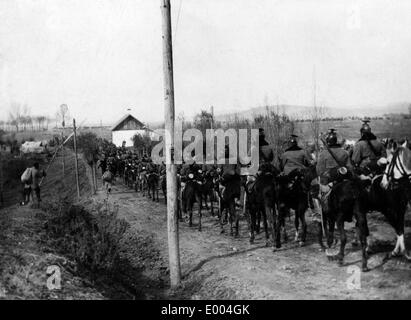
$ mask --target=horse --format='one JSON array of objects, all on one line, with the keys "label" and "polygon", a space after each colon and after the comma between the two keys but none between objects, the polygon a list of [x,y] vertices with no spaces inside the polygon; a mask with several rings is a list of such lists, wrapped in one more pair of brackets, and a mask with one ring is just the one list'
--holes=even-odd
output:
[{"label": "horse", "polygon": [[147,174],[147,185],[148,197],[152,199],[154,201],[159,201],[159,193],[158,189],[159,185],[159,177],[158,173],[153,170]]},{"label": "horse", "polygon": [[[292,209],[295,211],[295,217],[294,221],[295,229],[295,240],[301,247],[305,244],[307,232],[307,224],[305,218],[305,213],[308,208],[308,196],[309,184],[306,183],[305,170],[295,169],[286,176],[279,175],[276,180],[278,193],[277,202],[279,219],[279,223],[283,225],[286,215],[289,214],[289,210]],[[300,222],[302,229],[300,234],[299,227]]]},{"label": "horse", "polygon": [[167,202],[167,184],[166,173],[163,173],[160,177],[160,184],[164,198],[166,204]]},{"label": "horse", "polygon": [[281,236],[281,226],[284,226],[284,221],[280,221],[277,211],[277,191],[276,172],[272,172],[271,168],[261,166],[257,177],[248,181],[245,186],[246,196],[246,210],[248,218],[250,237],[250,243],[254,243],[254,233],[255,231],[259,232],[261,216],[262,218],[265,232],[266,242],[266,246],[270,246],[270,235],[268,231],[268,222],[270,225],[272,240],[272,247],[281,248],[280,234]]},{"label": "horse", "polygon": [[346,233],[344,227],[345,222],[351,222],[355,216],[357,233],[360,240],[362,249],[362,270],[365,272],[369,270],[367,266],[367,237],[369,233],[366,216],[367,210],[365,200],[367,196],[360,180],[353,178],[350,179],[341,179],[334,184],[328,197],[326,205],[322,209],[324,227],[328,226],[327,241],[329,249],[334,241],[334,229],[336,224],[340,234],[340,245],[339,252],[335,255],[330,254],[326,249],[326,254],[329,260],[337,260],[339,265],[342,266],[344,262],[345,247],[347,240]]},{"label": "horse", "polygon": [[200,206],[201,201],[199,189],[199,185],[193,173],[189,173],[187,178],[182,180],[187,180],[182,182],[181,199],[182,205],[182,212],[186,214],[188,210],[189,218],[189,226],[192,227],[192,216],[194,203],[197,202],[198,206],[199,222],[198,229],[200,232],[202,228],[201,219],[202,219],[201,204]]},{"label": "horse", "polygon": [[264,203],[264,198],[262,202],[256,187],[256,183],[257,177],[253,176],[248,176],[246,181],[244,182],[245,198],[245,211],[246,213],[249,231],[249,240],[250,244],[253,244],[255,239],[255,233],[259,234],[260,230],[261,218],[263,219],[263,224],[265,232],[266,240],[266,245],[269,246],[269,235],[268,230],[267,217],[265,208]]},{"label": "horse", "polygon": [[389,148],[387,149],[387,153],[389,162],[382,176],[376,177],[371,185],[369,193],[369,209],[381,212],[387,219],[396,232],[397,240],[391,256],[395,256],[404,255],[407,260],[411,259],[406,249],[404,240],[405,214],[410,199],[411,189],[411,151],[408,146],[408,141],[405,141],[403,145],[397,146],[392,140]]},{"label": "horse", "polygon": [[209,170],[207,171],[202,173],[201,178],[201,184],[199,189],[201,201],[201,207],[204,199],[204,201],[205,206],[206,210],[209,210],[208,203],[208,199],[210,200],[211,212],[212,216],[214,216],[214,208],[213,204],[214,196],[214,172],[213,170]]}]

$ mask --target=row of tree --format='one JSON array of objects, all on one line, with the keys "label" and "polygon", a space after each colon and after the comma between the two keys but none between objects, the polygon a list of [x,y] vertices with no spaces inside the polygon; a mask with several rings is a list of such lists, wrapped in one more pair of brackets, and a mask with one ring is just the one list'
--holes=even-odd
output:
[{"label": "row of tree", "polygon": [[67,105],[63,104],[59,107],[56,113],[54,118],[49,117],[44,115],[32,115],[29,108],[26,103],[25,105],[15,102],[13,102],[10,107],[8,116],[8,120],[0,120],[0,129],[7,131],[39,131],[48,130],[50,124],[54,119],[56,122],[55,126],[58,127],[58,123],[60,122],[62,127],[64,127],[66,122],[71,120],[68,110]]},{"label": "row of tree", "polygon": [[47,130],[51,119],[44,115],[31,115],[30,110],[26,104],[24,105],[18,104],[20,103],[12,102],[11,106],[9,111],[8,120],[0,120],[0,128],[5,131],[36,131]]}]

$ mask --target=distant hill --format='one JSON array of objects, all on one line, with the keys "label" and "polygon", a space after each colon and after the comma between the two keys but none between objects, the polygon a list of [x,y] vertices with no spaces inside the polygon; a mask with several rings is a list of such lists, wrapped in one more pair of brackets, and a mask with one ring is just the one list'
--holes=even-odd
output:
[{"label": "distant hill", "polygon": [[[379,117],[388,114],[392,114],[409,113],[409,107],[411,103],[405,102],[395,103],[385,106],[370,106],[349,108],[331,107],[325,107],[325,117],[337,118],[342,117]],[[278,106],[268,106],[268,111],[278,111],[280,113],[284,113],[293,118],[304,119],[309,117],[311,107],[307,106],[287,105],[283,104]],[[267,112],[267,107],[256,107],[245,110],[228,112],[220,114],[216,113],[214,118],[219,121],[225,121],[231,118],[235,115],[239,116],[241,118],[250,119],[259,114],[264,114]]]}]

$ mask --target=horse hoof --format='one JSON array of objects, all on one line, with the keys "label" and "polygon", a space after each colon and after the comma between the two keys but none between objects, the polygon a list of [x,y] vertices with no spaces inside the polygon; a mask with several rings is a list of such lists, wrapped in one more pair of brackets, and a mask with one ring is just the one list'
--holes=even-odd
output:
[{"label": "horse hoof", "polygon": [[338,265],[339,267],[343,267],[344,265],[344,264],[343,260],[338,260]]},{"label": "horse hoof", "polygon": [[299,241],[299,246],[302,247],[306,244],[305,243],[304,241]]},{"label": "horse hoof", "polygon": [[359,244],[358,241],[355,240],[351,242],[352,247],[358,247]]},{"label": "horse hoof", "polygon": [[249,242],[251,244],[255,243],[254,242],[254,239],[250,239]]},{"label": "horse hoof", "polygon": [[265,245],[266,247],[270,247],[271,245],[269,241],[266,241]]},{"label": "horse hoof", "polygon": [[203,230],[200,228],[197,230],[200,232]]},{"label": "horse hoof", "polygon": [[362,267],[362,272],[367,272],[371,270],[366,266],[364,267]]},{"label": "horse hoof", "polygon": [[226,231],[222,230],[221,229],[220,234],[224,234],[225,232]]},{"label": "horse hoof", "polygon": [[279,249],[281,248],[281,243],[276,243],[276,248]]}]

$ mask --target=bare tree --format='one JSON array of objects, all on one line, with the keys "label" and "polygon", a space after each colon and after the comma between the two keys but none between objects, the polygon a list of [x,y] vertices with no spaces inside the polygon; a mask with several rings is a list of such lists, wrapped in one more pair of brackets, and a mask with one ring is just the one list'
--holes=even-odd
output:
[{"label": "bare tree", "polygon": [[323,106],[319,106],[315,105],[309,110],[308,119],[309,123],[309,127],[314,143],[316,155],[318,153],[320,145],[321,122],[326,116],[326,108]]},{"label": "bare tree", "polygon": [[9,122],[11,126],[15,127],[17,132],[19,131],[19,129],[21,122],[22,114],[21,110],[21,106],[20,104],[16,102],[12,102],[11,105],[11,107],[9,113]]},{"label": "bare tree", "polygon": [[45,120],[46,117],[44,116],[35,116],[37,117],[33,117],[33,120],[37,122],[37,127],[38,131],[41,131],[43,129]]}]

